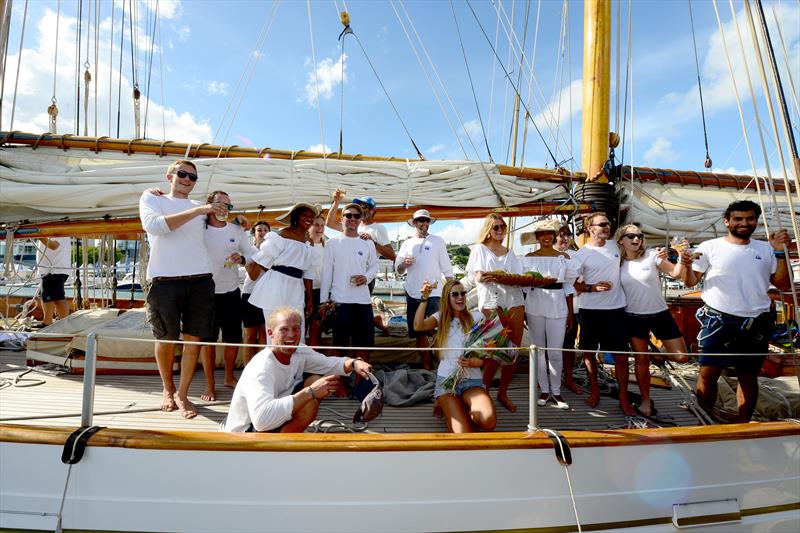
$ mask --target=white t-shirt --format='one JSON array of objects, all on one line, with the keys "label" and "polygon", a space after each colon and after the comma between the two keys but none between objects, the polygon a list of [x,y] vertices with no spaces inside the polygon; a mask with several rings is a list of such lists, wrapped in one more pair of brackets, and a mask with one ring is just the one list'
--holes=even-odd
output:
[{"label": "white t-shirt", "polygon": [[151,249],[146,276],[148,280],[163,276],[170,277],[212,273],[212,268],[204,243],[205,216],[197,216],[174,230],[170,230],[164,217],[182,212],[202,204],[193,200],[177,198],[170,195],[159,196],[146,192],[140,198],[139,210],[143,228],[147,234]]},{"label": "white t-shirt", "polygon": [[608,240],[602,248],[586,244],[577,251],[572,253],[571,257],[575,262],[578,276],[587,284],[595,284],[601,281],[608,281],[612,283],[612,287],[610,291],[583,293],[578,295],[577,300],[581,309],[599,310],[624,308],[626,304],[625,295],[620,284],[620,252],[618,246],[614,241]]},{"label": "white t-shirt", "polygon": [[422,295],[420,290],[424,281],[432,283],[439,281],[429,296],[440,297],[444,279],[453,277],[452,265],[446,249],[446,244],[442,238],[435,235],[429,235],[425,238],[411,237],[403,242],[395,260],[395,269],[399,272],[398,266],[403,264],[406,257],[411,256],[415,258],[415,262],[405,269],[406,278],[405,285],[406,292],[413,298],[420,299]]},{"label": "white t-shirt", "polygon": [[69,275],[71,271],[71,238],[67,237],[57,237],[48,239],[52,242],[57,242],[59,246],[55,249],[48,248],[43,242],[36,240],[35,245],[37,251],[36,257],[39,275],[42,277],[49,274],[64,274]]},{"label": "white t-shirt", "polygon": [[[305,305],[305,286],[303,280],[308,279],[313,280],[314,275],[311,246],[307,243],[285,238],[274,232],[268,233],[259,250],[252,257],[253,261],[268,269],[258,277],[248,302],[264,310],[266,316],[269,310],[273,310],[282,307],[289,307],[297,310],[302,313]],[[295,278],[272,269],[273,265],[279,265],[296,268],[302,271],[302,278]]]},{"label": "white t-shirt", "polygon": [[645,251],[644,255],[634,260],[624,260],[620,268],[620,280],[626,299],[625,312],[643,315],[659,313],[668,308],[661,291],[661,282],[658,267],[662,261],[657,258],[655,249],[650,249]]},{"label": "white t-shirt", "polygon": [[741,317],[755,317],[771,308],[771,300],[768,295],[771,275],[775,273],[777,268],[777,260],[774,256],[772,247],[766,242],[752,239],[745,245],[732,244],[723,237],[704,242],[698,246],[697,251],[702,254],[692,267],[696,272],[705,272],[703,288],[701,298],[707,305],[722,312]]},{"label": "white t-shirt", "polygon": [[538,272],[544,276],[555,278],[557,283],[561,283],[565,286],[560,289],[526,288],[525,312],[532,315],[555,319],[566,318],[569,312],[566,301],[567,289],[574,284],[576,273],[573,262],[565,257],[561,256],[527,256],[519,258],[523,272]]},{"label": "white t-shirt", "polygon": [[[513,274],[522,274],[521,266],[516,255],[511,250],[501,256],[497,256],[485,245],[478,243],[473,246],[465,270],[474,277],[476,272],[490,272],[500,270]],[[523,293],[520,287],[491,283],[477,282],[477,289],[480,309],[512,308],[524,305]]]},{"label": "white t-shirt", "polygon": [[252,423],[256,431],[267,431],[278,427],[291,420],[294,400],[292,394],[295,387],[303,381],[303,372],[324,375],[344,375],[344,357],[328,357],[315,351],[302,344],[291,357],[289,364],[285,365],[278,361],[269,347],[258,352],[245,367],[234,391],[224,430],[230,432],[245,432]]},{"label": "white t-shirt", "polygon": [[330,300],[337,303],[347,303],[372,304],[367,284],[356,286],[350,283],[351,277],[357,275],[365,275],[368,283],[376,277],[378,266],[378,260],[374,244],[370,241],[355,237],[348,237],[343,233],[327,241],[325,246],[324,263],[320,297],[322,302]]},{"label": "white t-shirt", "polygon": [[212,272],[215,285],[215,294],[223,294],[236,290],[239,285],[239,264],[230,263],[227,259],[231,254],[238,252],[248,261],[257,250],[249,241],[247,233],[238,225],[227,223],[222,227],[207,226],[205,231],[204,240],[212,267]]},{"label": "white t-shirt", "polygon": [[[459,358],[464,354],[464,347],[468,334],[463,332],[460,321],[455,317],[451,323],[446,344],[443,348],[448,349],[440,351],[440,362],[437,371],[438,376],[446,378],[453,374],[457,367]],[[482,379],[483,368],[466,367],[466,379]],[[484,317],[482,313],[473,310],[471,313],[475,324],[481,321]],[[441,314],[437,312],[432,315],[438,322]]]},{"label": "white t-shirt", "polygon": [[372,224],[360,224],[358,228],[358,234],[368,234],[374,242],[381,246],[387,245],[391,242],[386,229],[382,224],[373,222]]}]

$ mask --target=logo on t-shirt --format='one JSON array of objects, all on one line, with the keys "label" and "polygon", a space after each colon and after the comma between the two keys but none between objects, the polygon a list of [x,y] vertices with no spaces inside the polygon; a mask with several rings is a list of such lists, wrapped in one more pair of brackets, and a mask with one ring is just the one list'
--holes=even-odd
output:
[{"label": "logo on t-shirt", "polygon": [[359,254],[357,255],[363,256],[363,251],[358,250],[360,251],[356,252]]},{"label": "logo on t-shirt", "polygon": [[430,245],[425,245],[424,248],[425,250],[429,250],[431,249]]},{"label": "logo on t-shirt", "polygon": [[762,260],[762,258],[760,254],[756,254],[755,257],[756,260]]},{"label": "logo on t-shirt", "polygon": [[236,239],[232,238],[231,239],[230,237],[229,242],[234,243],[236,242]]}]

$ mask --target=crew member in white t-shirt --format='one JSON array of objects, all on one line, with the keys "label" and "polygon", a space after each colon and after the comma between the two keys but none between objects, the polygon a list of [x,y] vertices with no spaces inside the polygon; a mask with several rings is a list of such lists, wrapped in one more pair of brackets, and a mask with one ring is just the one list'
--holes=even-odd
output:
[{"label": "crew member in white t-shirt", "polygon": [[395,270],[400,275],[406,275],[405,287],[407,310],[408,337],[416,339],[417,347],[422,350],[423,365],[425,369],[431,370],[430,341],[427,333],[416,331],[413,325],[416,311],[420,304],[422,296],[421,291],[423,285],[426,281],[433,287],[427,302],[425,316],[429,316],[439,311],[443,282],[453,278],[452,264],[447,252],[447,245],[441,237],[429,234],[430,225],[436,221],[427,210],[421,209],[416,211],[411,219],[406,222],[415,228],[415,235],[404,241],[395,260]]},{"label": "crew member in white t-shirt", "polygon": [[[210,336],[213,323],[214,284],[211,264],[205,247],[204,236],[206,214],[213,214],[223,217],[228,215],[227,207],[220,203],[204,204],[188,199],[198,179],[196,165],[190,161],[178,160],[168,166],[166,177],[170,184],[170,193],[165,195],[154,189],[146,191],[140,199],[140,217],[151,248],[146,277],[150,284],[146,305],[147,315],[154,337],[159,340],[177,340],[182,335],[184,340],[197,342]],[[180,381],[176,391],[173,379],[175,344],[167,342],[156,342],[155,353],[163,386],[162,411],[172,411],[178,409],[185,418],[193,418],[197,415],[196,407],[188,400],[188,392],[195,369],[199,352],[199,345],[187,344],[182,349]]]},{"label": "crew member in white t-shirt", "polygon": [[649,340],[651,331],[660,340],[668,353],[681,355],[672,355],[672,360],[679,362],[687,361],[687,348],[681,332],[669,310],[661,290],[660,272],[676,279],[680,276],[683,266],[669,261],[666,248],[645,249],[645,236],[635,224],[627,224],[618,230],[617,243],[622,253],[620,280],[626,299],[626,310],[632,351],[641,353],[634,356],[637,381],[641,394],[641,402],[638,408],[642,415],[650,416],[654,413],[650,394],[650,373]]},{"label": "crew member in white t-shirt", "polygon": [[[625,311],[626,299],[620,284],[620,252],[616,243],[611,239],[611,223],[604,212],[595,212],[587,217],[585,222],[588,239],[587,243],[572,255],[580,281],[575,284],[578,294],[580,332],[579,349],[583,351],[591,390],[590,396],[586,400],[587,405],[594,407],[598,405],[600,398],[596,352],[628,352],[628,337]],[[619,387],[619,399],[622,410],[630,417],[636,414],[627,397],[628,371],[628,359],[626,355],[614,354],[615,374]]]},{"label": "crew member in white t-shirt", "polygon": [[362,207],[354,202],[343,207],[342,220],[343,233],[329,240],[325,247],[323,275],[320,290],[320,300],[328,305],[335,305],[335,317],[333,331],[333,346],[353,346],[360,347],[354,352],[357,357],[368,358],[367,348],[374,346],[374,335],[372,303],[367,285],[374,279],[377,273],[378,262],[374,247],[370,241],[359,238],[358,225],[362,216]]},{"label": "crew member in white t-shirt", "polygon": [[[239,273],[239,267],[245,265],[257,250],[249,241],[246,231],[238,223],[227,223],[227,217],[207,216],[204,240],[211,264],[215,287],[214,302],[214,320],[211,335],[203,340],[216,343],[222,333],[221,341],[225,343],[242,343],[242,306]],[[202,346],[201,357],[207,382],[207,386],[200,398],[205,401],[216,401],[216,396],[214,372],[216,364],[216,346]],[[225,346],[223,351],[224,357],[224,386],[235,388],[234,366],[238,353],[238,346]],[[234,207],[228,194],[220,190],[209,193],[206,204],[221,203],[230,212]]]},{"label": "crew member in white t-shirt", "polygon": [[51,238],[43,237],[35,242],[38,272],[41,278],[41,297],[43,313],[43,324],[50,325],[56,315],[60,320],[70,314],[69,302],[66,300],[64,286],[69,276],[71,265],[71,239],[67,237],[57,237]]},{"label": "crew member in white t-shirt", "polygon": [[[765,359],[769,339],[774,327],[775,317],[768,291],[771,284],[782,290],[788,290],[791,284],[787,257],[785,251],[792,241],[784,228],[769,235],[769,243],[752,239],[761,211],[760,206],[752,201],[745,200],[731,203],[724,212],[723,221],[728,230],[727,236],[700,243],[696,251],[697,259],[687,250],[682,250],[681,259],[685,266],[684,283],[690,287],[705,279],[701,297],[705,304],[696,314],[702,326],[698,338],[702,353],[696,393],[699,400],[709,412],[717,402],[717,383],[724,367],[734,366],[737,372],[738,386],[737,396],[738,406],[737,422],[749,422],[756,407],[758,395],[758,375]],[[723,356],[705,355],[714,353],[758,354],[750,356]]]}]

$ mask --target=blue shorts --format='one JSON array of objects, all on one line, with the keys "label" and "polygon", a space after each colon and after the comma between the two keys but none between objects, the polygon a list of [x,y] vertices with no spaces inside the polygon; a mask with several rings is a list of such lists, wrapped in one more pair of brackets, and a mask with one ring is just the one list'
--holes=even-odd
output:
[{"label": "blue shorts", "polygon": [[768,342],[774,328],[775,318],[773,311],[766,312],[754,318],[740,317],[724,313],[704,305],[697,311],[696,317],[702,326],[697,338],[703,355],[699,359],[700,366],[734,367],[738,370],[757,375],[766,357],[765,355],[742,356],[727,356],[705,355],[719,353],[744,353],[765,354],[768,350]]},{"label": "blue shorts", "polygon": [[481,379],[462,379],[456,384],[454,393],[444,389],[442,385],[447,378],[442,376],[437,375],[435,385],[434,398],[438,398],[440,396],[446,394],[453,394],[456,396],[461,396],[466,391],[473,388],[480,388],[485,391],[486,389]]}]

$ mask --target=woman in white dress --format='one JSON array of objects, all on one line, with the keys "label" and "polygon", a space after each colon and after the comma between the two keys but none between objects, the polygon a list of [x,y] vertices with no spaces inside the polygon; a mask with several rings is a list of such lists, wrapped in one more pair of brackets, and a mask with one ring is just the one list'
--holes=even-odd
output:
[{"label": "woman in white dress", "polygon": [[[257,344],[262,345],[266,344],[266,333],[265,320],[261,309],[251,304],[249,300],[257,280],[257,278],[251,279],[249,272],[245,279],[242,289],[242,312],[244,332],[243,341],[246,344]],[[253,244],[259,250],[271,228],[268,223],[264,221],[258,221],[251,227],[250,232],[253,238]],[[258,349],[255,347],[247,347],[244,351],[244,361],[246,365],[255,354]],[[256,274],[260,276],[263,272],[259,267]]]},{"label": "woman in white dress", "polygon": [[[680,276],[683,267],[680,262],[676,265],[668,260],[666,248],[646,249],[644,235],[636,225],[628,224],[618,230],[617,239],[621,252],[621,263],[620,282],[626,297],[627,303],[625,309],[628,319],[628,330],[631,336],[629,341],[633,352],[648,352],[650,332],[662,342],[667,352],[683,354],[687,353],[686,343],[669,310],[661,291],[660,272],[675,278]],[[644,416],[652,415],[652,404],[650,393],[649,355],[635,355],[635,371],[642,398],[639,410]],[[672,357],[676,362],[684,362],[688,360],[688,355]]]},{"label": "woman in white dress", "polygon": [[536,403],[543,407],[551,398],[556,404],[556,408],[569,410],[569,406],[561,395],[562,353],[565,332],[572,327],[574,319],[572,307],[572,298],[566,290],[575,280],[577,274],[571,265],[568,254],[554,249],[554,242],[561,227],[560,221],[549,219],[541,219],[534,224],[533,231],[521,234],[521,241],[523,245],[539,243],[540,248],[519,259],[525,272],[536,272],[555,281],[549,285],[527,289],[525,311],[529,334],[534,345],[548,348],[548,352],[542,352],[536,361],[537,377],[540,393]]},{"label": "woman in white dress", "polygon": [[[464,346],[469,332],[473,325],[482,318],[481,313],[468,311],[466,298],[467,292],[464,287],[458,280],[450,279],[443,285],[440,311],[426,317],[426,306],[433,287],[429,282],[424,282],[421,291],[422,297],[413,320],[415,331],[431,331],[438,327],[434,340],[434,347],[447,349],[438,352],[440,360],[437,372],[434,396],[444,417],[450,432],[457,433],[473,432],[476,428],[481,431],[491,431],[496,425],[496,413],[494,404],[483,382],[481,367],[485,364],[483,359],[464,357]],[[444,381],[461,366],[464,376],[455,385],[452,390],[445,389]]]},{"label": "woman in white dress", "polygon": [[268,234],[259,251],[248,265],[248,274],[255,278],[252,274],[260,269],[266,271],[258,279],[249,300],[251,304],[261,308],[267,321],[271,313],[281,307],[288,307],[298,310],[302,316],[307,318],[313,309],[312,284],[315,274],[312,248],[308,242],[308,231],[321,210],[320,206],[302,202],[294,205],[285,213],[276,219],[276,221],[290,224],[287,228]]}]

